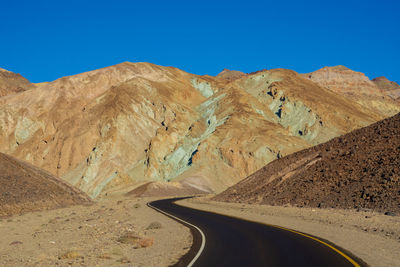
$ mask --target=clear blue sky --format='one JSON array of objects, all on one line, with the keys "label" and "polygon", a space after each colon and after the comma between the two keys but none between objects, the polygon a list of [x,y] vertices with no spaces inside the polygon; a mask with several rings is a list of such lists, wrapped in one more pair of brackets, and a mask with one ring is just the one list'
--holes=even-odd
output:
[{"label": "clear blue sky", "polygon": [[332,1],[286,1],[282,0],[268,1],[207,1],[172,1],[128,1],[112,0],[108,1],[60,0],[10,1],[0,0],[0,67],[19,73],[34,82],[50,81],[63,76],[75,74],[127,61],[135,62],[144,61],[166,66],[175,66],[191,73],[215,75],[224,68],[250,72],[266,68],[288,68],[302,73],[312,71],[324,66],[341,65],[366,73],[370,78],[383,75],[392,80],[400,82],[400,1],[391,0],[369,1],[338,0]]}]

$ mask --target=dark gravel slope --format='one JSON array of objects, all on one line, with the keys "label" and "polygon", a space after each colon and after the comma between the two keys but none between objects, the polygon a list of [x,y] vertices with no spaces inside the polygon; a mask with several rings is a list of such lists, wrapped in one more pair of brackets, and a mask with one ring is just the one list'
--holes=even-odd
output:
[{"label": "dark gravel slope", "polygon": [[4,154],[0,152],[0,217],[13,215],[36,210],[50,209],[72,205],[90,203],[91,201],[87,195],[79,190],[43,170]]},{"label": "dark gravel slope", "polygon": [[220,201],[254,203],[277,205],[287,205],[330,208],[364,208],[384,212],[388,211],[400,214],[400,113],[392,117],[342,136],[333,139],[325,143],[290,155],[272,162],[247,178],[218,195],[214,199]]}]

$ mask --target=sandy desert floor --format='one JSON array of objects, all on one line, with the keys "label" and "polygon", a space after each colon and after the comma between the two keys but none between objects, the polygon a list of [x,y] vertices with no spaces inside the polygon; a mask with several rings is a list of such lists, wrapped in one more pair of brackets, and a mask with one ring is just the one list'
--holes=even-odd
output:
[{"label": "sandy desert floor", "polygon": [[182,200],[176,203],[181,205],[232,216],[268,224],[277,225],[317,236],[332,242],[357,256],[372,266],[400,266],[400,216],[387,216],[380,213],[376,213],[368,211],[335,210],[274,206],[216,202],[208,199],[209,197],[200,198]]},{"label": "sandy desert floor", "polygon": [[191,246],[192,238],[189,229],[146,206],[146,203],[153,198],[142,199],[138,198],[115,197],[108,199],[103,199],[90,206],[77,206],[55,210],[30,213],[0,220],[0,266],[139,266],[167,266],[177,261]]}]

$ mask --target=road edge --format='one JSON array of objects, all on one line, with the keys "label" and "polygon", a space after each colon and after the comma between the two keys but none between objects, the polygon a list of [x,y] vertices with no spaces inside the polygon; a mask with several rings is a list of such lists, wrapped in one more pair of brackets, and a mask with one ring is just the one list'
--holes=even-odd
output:
[{"label": "road edge", "polygon": [[[347,257],[344,257],[354,266],[366,267],[370,267],[370,265],[350,251],[341,247],[326,239],[310,234],[293,229],[288,228],[277,225],[270,224],[263,222],[253,220],[249,220],[249,219],[236,216],[219,213],[214,211],[204,210],[198,208],[194,208],[189,206],[186,206],[180,201],[188,198],[182,198],[182,199],[175,200],[174,204],[184,207],[207,212],[217,214],[242,220],[260,224],[295,233],[314,240],[315,241],[323,244],[336,252],[340,251],[340,255],[343,257],[342,253],[346,255]],[[348,260],[347,256],[348,257],[355,261],[357,265],[356,265],[351,261]],[[178,204],[176,201],[179,201]]]},{"label": "road edge", "polygon": [[[203,232],[199,227],[179,218],[164,211],[156,207],[151,205],[158,200],[150,202],[148,201],[147,206],[164,215],[182,224],[190,229],[192,235],[193,241],[190,250],[179,259],[177,263],[169,266],[174,267],[179,267],[183,266],[192,267],[197,260],[203,252],[205,246],[206,240],[205,236]],[[182,200],[183,199],[178,199],[175,201]]]}]

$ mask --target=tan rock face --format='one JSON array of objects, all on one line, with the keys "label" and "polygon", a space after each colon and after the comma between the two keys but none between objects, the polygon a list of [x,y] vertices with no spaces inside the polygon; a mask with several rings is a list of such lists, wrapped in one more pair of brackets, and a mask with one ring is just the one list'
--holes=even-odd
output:
[{"label": "tan rock face", "polygon": [[383,116],[351,100],[328,90],[292,71],[278,69],[250,74],[232,81],[215,77],[193,75],[171,67],[162,67],[147,63],[123,63],[114,66],[60,79],[49,83],[38,84],[36,89],[0,98],[0,151],[28,161],[68,181],[94,197],[113,190],[125,190],[131,185],[152,181],[178,181],[202,188],[209,188],[218,192],[247,176],[273,160],[379,120]]},{"label": "tan rock face", "polygon": [[10,94],[22,92],[36,87],[32,84],[26,79],[19,74],[14,73],[0,68],[0,97],[2,97]]},{"label": "tan rock face", "polygon": [[325,67],[321,69],[311,73],[304,75],[318,84],[327,88],[333,91],[344,94],[350,94],[360,96],[360,95],[377,96],[383,96],[383,93],[377,88],[373,82],[368,79],[363,73],[353,71],[343,66],[337,66],[333,67]]},{"label": "tan rock face", "polygon": [[395,82],[389,81],[387,78],[382,76],[383,77],[378,77],[373,79],[372,81],[387,95],[396,100],[400,100],[400,85],[399,85]]},{"label": "tan rock face", "polygon": [[149,64],[135,64],[125,63],[116,66],[70,77],[66,77],[40,86],[33,92],[25,92],[6,100],[0,101],[0,114],[2,125],[0,148],[9,153],[25,159],[71,182],[94,196],[98,194],[100,189],[115,179],[120,179],[126,169],[144,159],[145,149],[162,122],[185,116],[185,104],[200,102],[204,97],[190,85],[190,80],[184,72],[172,68],[168,69]]},{"label": "tan rock face", "polygon": [[393,99],[390,92],[392,90],[382,90],[381,86],[384,82],[380,81],[376,82],[369,80],[369,78],[362,73],[351,70],[343,66],[337,66],[333,67],[326,67],[308,74],[303,74],[303,76],[311,80],[319,85],[344,96],[372,110],[380,113],[384,116],[388,116],[393,115],[400,111],[399,105]]}]

